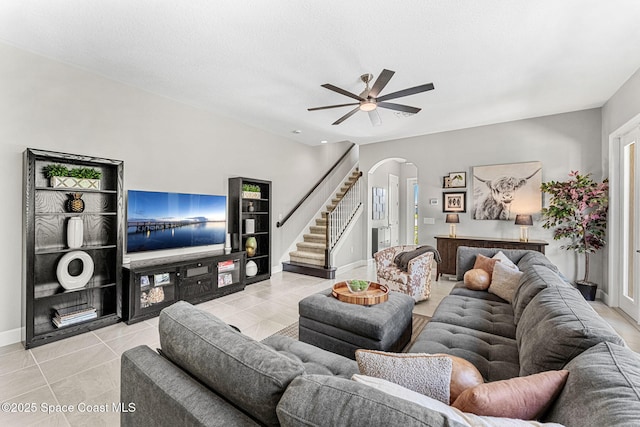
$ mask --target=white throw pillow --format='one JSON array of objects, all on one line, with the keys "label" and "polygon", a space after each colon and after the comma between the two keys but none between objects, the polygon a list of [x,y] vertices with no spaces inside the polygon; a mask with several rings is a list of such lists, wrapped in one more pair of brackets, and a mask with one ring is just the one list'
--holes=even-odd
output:
[{"label": "white throw pillow", "polygon": [[448,357],[417,353],[393,353],[370,350],[357,350],[355,356],[361,374],[387,380],[419,393],[429,396],[447,404],[450,400],[450,384],[453,365],[452,359]]},{"label": "white throw pillow", "polygon": [[511,303],[512,303],[516,291],[521,277],[523,273],[517,270],[515,270],[505,265],[501,262],[497,262],[494,268],[491,284],[488,289],[489,292],[494,294]]},{"label": "white throw pillow", "polygon": [[355,374],[351,379],[355,381],[374,388],[388,394],[411,402],[431,410],[441,413],[450,420],[473,427],[563,427],[559,424],[555,423],[542,423],[535,421],[529,421],[505,418],[480,416],[473,414],[463,412],[428,396],[410,390],[392,382],[387,381],[383,379]]},{"label": "white throw pillow", "polygon": [[516,264],[511,261],[501,250],[492,257],[494,259],[500,260],[500,262],[504,265],[508,266],[513,269],[519,271],[519,270]]}]

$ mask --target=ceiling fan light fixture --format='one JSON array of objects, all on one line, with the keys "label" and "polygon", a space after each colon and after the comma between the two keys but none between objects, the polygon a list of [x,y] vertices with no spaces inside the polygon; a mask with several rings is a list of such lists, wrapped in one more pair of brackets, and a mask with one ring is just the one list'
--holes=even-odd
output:
[{"label": "ceiling fan light fixture", "polygon": [[367,112],[375,110],[377,108],[377,104],[376,103],[369,100],[367,100],[361,102],[359,108],[361,111],[365,111]]}]

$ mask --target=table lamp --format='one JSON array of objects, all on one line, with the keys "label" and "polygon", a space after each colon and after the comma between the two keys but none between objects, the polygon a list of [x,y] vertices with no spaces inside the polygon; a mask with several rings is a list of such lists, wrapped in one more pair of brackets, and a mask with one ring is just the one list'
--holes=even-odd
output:
[{"label": "table lamp", "polygon": [[533,226],[532,215],[516,215],[515,224],[520,226],[520,241],[525,242],[529,242],[528,235],[528,226]]},{"label": "table lamp", "polygon": [[446,223],[450,224],[449,233],[449,237],[456,237],[456,224],[459,223],[459,215],[457,214],[447,214],[446,217]]}]

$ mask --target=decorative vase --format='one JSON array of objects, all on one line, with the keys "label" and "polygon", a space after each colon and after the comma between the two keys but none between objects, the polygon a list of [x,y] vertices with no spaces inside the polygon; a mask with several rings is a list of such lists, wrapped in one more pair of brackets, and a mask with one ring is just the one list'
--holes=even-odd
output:
[{"label": "decorative vase", "polygon": [[83,193],[72,193],[67,195],[71,198],[67,202],[67,208],[68,212],[79,213],[83,212],[85,208],[85,204],[81,197],[82,197]]},{"label": "decorative vase", "polygon": [[67,226],[67,242],[69,248],[80,248],[83,243],[83,220],[79,217],[70,217]]},{"label": "decorative vase", "polygon": [[252,257],[255,256],[257,249],[257,241],[255,237],[248,237],[245,244],[245,248],[248,257]]},{"label": "decorative vase", "polygon": [[253,261],[248,261],[246,264],[245,268],[245,272],[247,277],[252,277],[256,275],[258,271],[258,269],[257,264]]},{"label": "decorative vase", "polygon": [[250,201],[248,204],[248,212],[254,212],[255,210],[255,206],[254,208],[253,202]]}]

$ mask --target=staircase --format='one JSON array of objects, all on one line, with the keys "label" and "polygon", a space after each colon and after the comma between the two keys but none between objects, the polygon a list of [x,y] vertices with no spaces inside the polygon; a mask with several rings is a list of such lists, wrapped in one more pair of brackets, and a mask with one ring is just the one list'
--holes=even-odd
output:
[{"label": "staircase", "polygon": [[357,168],[347,179],[331,201],[331,204],[326,206],[327,210],[322,212],[320,217],[315,219],[315,225],[311,225],[307,233],[303,235],[303,241],[296,244],[297,250],[289,253],[290,257],[290,262],[283,262],[283,271],[287,271],[319,277],[331,279],[335,278],[335,267],[329,267],[326,259],[327,253],[327,219],[330,211],[334,211],[340,202],[360,177],[361,173]]}]

